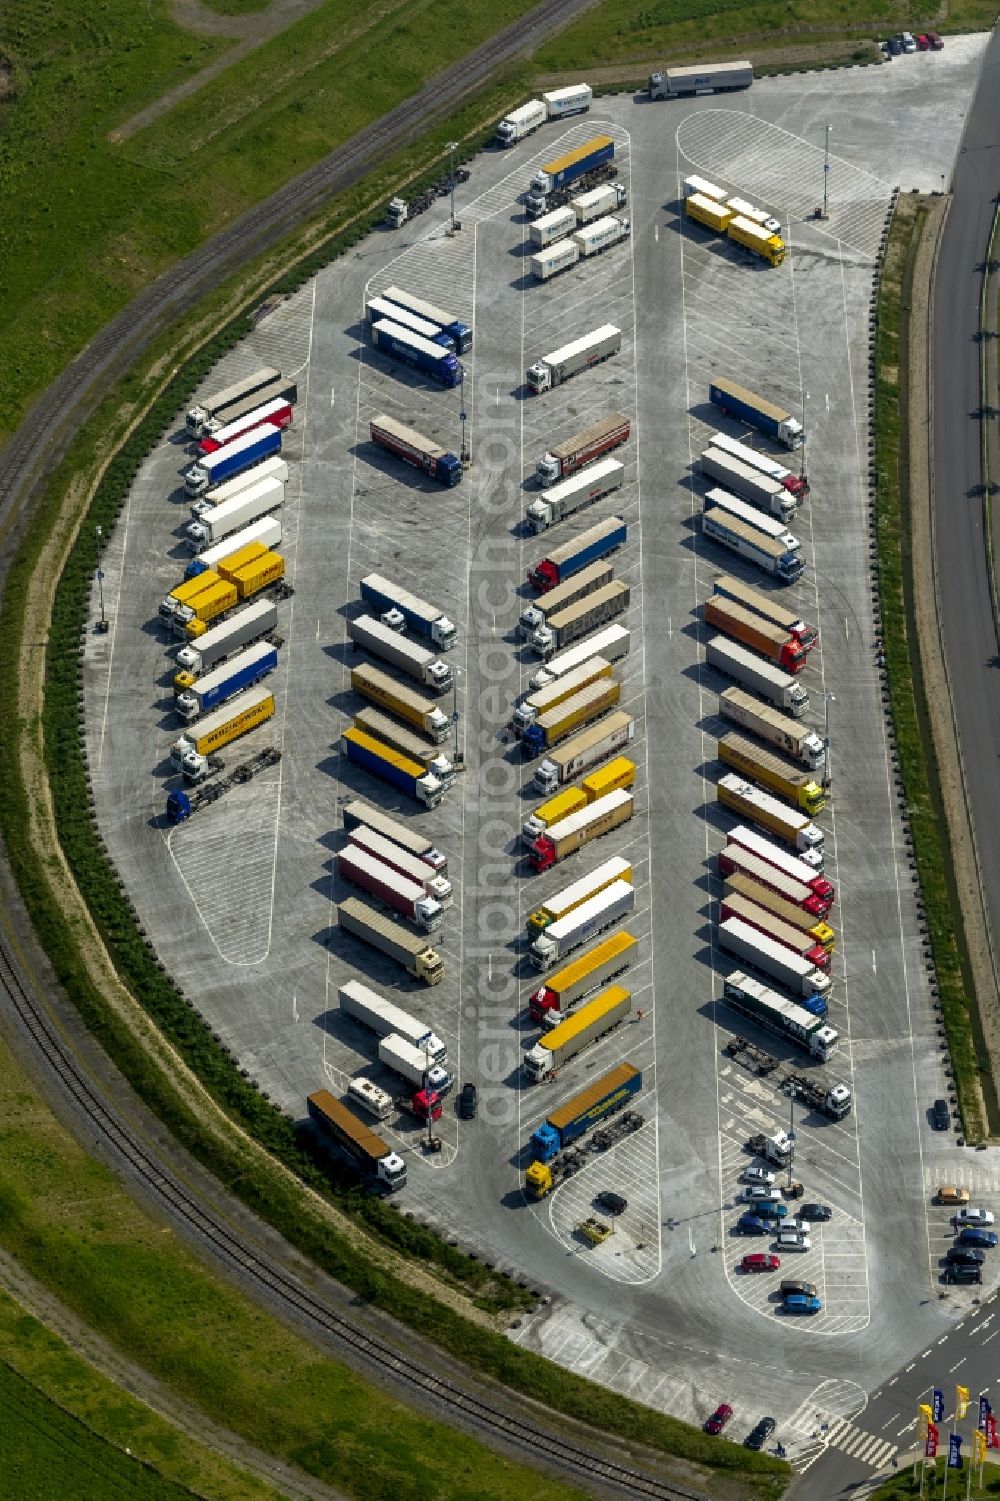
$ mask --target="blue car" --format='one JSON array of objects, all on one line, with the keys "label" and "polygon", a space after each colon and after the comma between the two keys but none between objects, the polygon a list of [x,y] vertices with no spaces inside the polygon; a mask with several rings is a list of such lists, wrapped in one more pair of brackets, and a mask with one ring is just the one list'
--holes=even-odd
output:
[{"label": "blue car", "polygon": [[759,1215],[745,1212],[739,1219],[736,1227],[739,1233],[747,1235],[768,1235],[772,1233],[775,1227],[775,1222],[770,1219],[766,1219]]},{"label": "blue car", "polygon": [[789,1214],[788,1205],[783,1202],[776,1202],[768,1206],[768,1215],[772,1218],[783,1220]]},{"label": "blue car", "polygon": [[960,1232],[956,1242],[960,1246],[969,1246],[987,1249],[995,1248],[998,1243],[998,1236],[996,1232],[977,1227],[968,1227]]},{"label": "blue car", "polygon": [[783,1301],[783,1308],[787,1313],[797,1315],[811,1315],[820,1312],[822,1308],[822,1303],[819,1297],[800,1294],[787,1294]]}]

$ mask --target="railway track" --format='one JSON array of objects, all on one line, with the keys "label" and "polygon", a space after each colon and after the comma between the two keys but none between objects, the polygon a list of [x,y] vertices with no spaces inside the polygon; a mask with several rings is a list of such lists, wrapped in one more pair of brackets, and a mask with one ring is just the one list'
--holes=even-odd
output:
[{"label": "railway track", "polygon": [[670,1501],[704,1501],[701,1496],[572,1443],[553,1432],[540,1430],[537,1423],[492,1405],[410,1359],[336,1313],[325,1302],[214,1215],[135,1138],[117,1113],[106,1104],[19,976],[4,947],[0,945],[0,983],[6,1003],[34,1045],[47,1070],[105,1148],[174,1222],[180,1222],[195,1239],[210,1247],[216,1259],[243,1284],[250,1283],[262,1299],[314,1333],[331,1338],[354,1358],[393,1378],[395,1386],[430,1399],[446,1413],[485,1434],[500,1437],[529,1456],[543,1454],[547,1462],[575,1478],[596,1481],[621,1494]]}]

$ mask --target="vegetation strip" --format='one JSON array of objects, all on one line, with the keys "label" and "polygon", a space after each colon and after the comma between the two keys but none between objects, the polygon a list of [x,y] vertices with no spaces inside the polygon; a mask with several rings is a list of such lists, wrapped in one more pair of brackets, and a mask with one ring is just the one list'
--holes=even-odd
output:
[{"label": "vegetation strip", "polygon": [[918,198],[899,196],[892,221],[879,286],[877,310],[874,425],[877,481],[876,508],[879,601],[887,684],[904,791],[948,1045],[966,1140],[974,1144],[987,1134],[980,1091],[980,1059],[974,1036],[975,1021],[967,997],[974,993],[967,958],[961,945],[963,932],[915,628],[910,550],[909,461],[906,427],[908,336],[913,267],[927,209]]}]

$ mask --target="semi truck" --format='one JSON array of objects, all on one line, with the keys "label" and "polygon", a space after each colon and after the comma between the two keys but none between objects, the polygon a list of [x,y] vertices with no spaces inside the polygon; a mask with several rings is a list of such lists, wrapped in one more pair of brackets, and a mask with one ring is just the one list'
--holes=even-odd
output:
[{"label": "semi truck", "polygon": [[728,1004],[767,1030],[805,1048],[811,1055],[824,1062],[838,1049],[839,1035],[836,1030],[795,1002],[779,995],[740,971],[735,971],[728,976],[724,984],[724,997]]},{"label": "semi truck", "polygon": [[616,856],[605,861],[590,872],[554,894],[530,914],[527,920],[528,933],[538,933],[569,914],[572,910],[615,882],[621,880],[632,882],[632,868],[630,862],[622,857]]},{"label": "semi truck", "polygon": [[546,593],[564,583],[576,573],[598,560],[605,558],[624,544],[627,537],[627,524],[621,516],[613,516],[589,528],[577,537],[555,549],[531,568],[527,576],[528,581],[542,593]]},{"label": "semi truck", "polygon": [[807,654],[796,639],[780,627],[770,624],[735,602],[720,595],[713,595],[704,605],[704,615],[706,623],[743,645],[750,648],[787,673],[794,674],[804,669]]},{"label": "semi truck", "polygon": [[417,856],[402,848],[386,836],[367,826],[361,825],[351,830],[348,837],[350,844],[365,851],[409,880],[421,886],[427,895],[439,903],[442,908],[451,907],[453,900],[452,885],[446,877],[438,874],[427,864]]},{"label": "semi truck", "polygon": [[453,764],[442,752],[432,747],[423,739],[374,707],[367,707],[355,714],[354,723],[355,727],[405,756],[418,763],[439,781],[443,790],[447,791],[454,781],[455,771]]},{"label": "semi truck", "polygon": [[708,665],[734,679],[743,686],[753,689],[775,707],[799,719],[809,707],[809,696],[795,677],[761,658],[741,644],[716,635],[706,644],[706,658]]},{"label": "semi truck", "polygon": [[400,1036],[391,1034],[380,1039],[377,1048],[379,1062],[403,1079],[413,1088],[442,1095],[450,1089],[452,1082],[451,1076],[440,1064],[429,1063],[423,1050]]},{"label": "semi truck", "polygon": [[269,423],[252,430],[217,452],[201,456],[184,474],[185,490],[189,496],[196,497],[225,480],[280,452],[282,443],[282,431]]},{"label": "semi truck", "polygon": [[600,798],[556,823],[536,839],[528,854],[535,871],[543,872],[597,838],[619,827],[631,818],[634,808],[634,799],[630,792],[620,789]]},{"label": "semi truck", "polygon": [[629,932],[619,932],[601,941],[586,953],[551,976],[546,984],[532,992],[528,1005],[530,1018],[545,1029],[558,1025],[578,1002],[621,973],[629,966],[635,956],[637,941]]},{"label": "semi truck", "polygon": [[364,827],[375,831],[389,839],[403,850],[417,857],[439,875],[447,876],[447,857],[425,835],[393,819],[381,809],[358,799],[351,799],[343,808],[344,829],[349,833],[359,828]]},{"label": "semi truck", "polygon": [[473,332],[471,327],[448,311],[440,308],[393,285],[381,291],[380,296],[402,308],[435,324],[449,334],[458,353],[465,353],[472,345]]},{"label": "semi truck", "polygon": [[630,436],[631,421],[624,413],[615,412],[573,435],[561,443],[553,445],[536,463],[536,476],[543,487],[565,479],[580,469],[627,442]]},{"label": "semi truck", "polygon": [[328,1091],[324,1089],[307,1096],[308,1115],[318,1126],[322,1135],[330,1139],[348,1154],[364,1175],[391,1192],[401,1189],[406,1184],[407,1172],[404,1160],[360,1119]]},{"label": "semi truck", "polygon": [[186,432],[192,437],[200,436],[205,423],[211,418],[225,419],[235,406],[247,399],[255,399],[262,390],[281,378],[280,371],[271,367],[263,367],[252,374],[205,397],[203,402],[188,410],[185,421]]},{"label": "semi truck", "polygon": [[413,760],[360,729],[351,726],[342,736],[342,747],[349,760],[362,769],[378,777],[428,807],[433,808],[441,802],[444,790],[439,780],[427,771],[424,764]]},{"label": "semi truck", "polygon": [[724,203],[727,196],[725,190],[707,180],[696,175],[691,175],[684,179],[682,186],[682,199],[698,194],[720,203]]},{"label": "semi truck", "polygon": [[749,61],[740,60],[711,64],[703,63],[670,68],[652,73],[649,78],[647,89],[650,100],[682,98],[701,93],[720,92],[749,88],[753,82],[753,68]]},{"label": "semi truck", "polygon": [[199,498],[190,502],[190,514],[193,519],[200,519],[202,515],[253,485],[261,484],[265,479],[274,479],[285,485],[288,478],[288,462],[276,454],[243,472],[235,475],[203,492]]},{"label": "semi truck", "polygon": [[776,597],[761,592],[729,575],[718,575],[714,581],[714,593],[730,599],[770,622],[779,625],[798,641],[808,653],[818,642],[818,632],[815,627],[801,619],[795,611],[783,605]]},{"label": "semi truck", "polygon": [[738,892],[726,890],[721,898],[720,911],[722,920],[738,919],[827,974],[830,967],[830,954],[826,947],[798,926],[784,921],[771,911]]},{"label": "semi truck", "polygon": [[795,473],[768,455],[721,432],[715,432],[708,441],[710,449],[722,452],[770,480],[777,480],[797,501],[801,501],[811,491],[806,475]]},{"label": "semi truck", "polygon": [[574,604],[551,614],[545,624],[536,628],[528,638],[528,644],[535,653],[545,660],[555,652],[570,646],[580,638],[586,636],[627,609],[630,601],[630,585],[621,581],[611,581]]},{"label": "semi truck", "polygon": [[729,732],[718,743],[720,760],[750,780],[760,783],[784,797],[811,816],[816,816],[827,805],[824,791],[808,772],[802,770],[736,732]]},{"label": "semi truck", "polygon": [[791,450],[801,446],[805,438],[803,426],[788,410],[759,396],[734,382],[720,378],[711,382],[709,388],[709,400],[731,416],[758,429]]},{"label": "semi truck", "polygon": [[[768,937],[740,919],[734,917],[721,922],[717,929],[720,946],[728,952],[736,955],[752,967],[787,987],[793,994],[799,997],[814,993],[825,994],[831,989],[830,977],[783,945]],[[819,1022],[818,1018],[810,1014],[810,1023]]]},{"label": "semi truck", "polygon": [[800,552],[787,550],[779,543],[761,533],[759,529],[724,511],[719,506],[703,513],[702,531],[705,538],[720,544],[784,584],[791,584],[801,577],[805,566]]},{"label": "semi truck", "polygon": [[543,595],[541,600],[525,608],[520,615],[518,625],[518,635],[523,638],[530,637],[535,630],[544,625],[548,617],[573,604],[610,582],[614,575],[613,565],[604,560],[592,564],[576,573],[564,583]]},{"label": "semi truck", "polygon": [[[758,888],[765,888],[781,900],[784,908],[794,907],[802,912],[807,921],[820,924],[829,912],[831,903],[827,896],[818,894],[814,888],[817,881],[822,885],[822,878],[816,878],[806,865],[797,877],[778,866],[773,865],[755,852],[733,842],[718,853],[718,869],[725,881],[740,879],[751,882]],[[800,877],[807,873],[810,879],[804,880]]]},{"label": "semi truck", "polygon": [[724,233],[732,215],[725,203],[698,193],[694,193],[684,198],[684,208],[685,216],[715,233]]},{"label": "semi truck", "polygon": [[545,105],[542,100],[531,100],[526,104],[510,112],[497,125],[497,140],[501,146],[508,147],[527,137],[545,123],[548,117]]},{"label": "semi truck", "polygon": [[200,721],[189,733],[176,741],[170,749],[170,758],[175,769],[183,773],[186,782],[193,783],[203,780],[209,773],[208,758],[227,744],[257,728],[275,713],[274,695],[262,687],[255,687],[239,694]]},{"label": "semi truck", "polygon": [[565,382],[585,369],[589,369],[620,352],[622,336],[620,329],[610,324],[605,324],[580,338],[546,355],[529,367],[525,377],[529,388],[534,394],[541,394]]},{"label": "semi truck", "polygon": [[720,716],[749,731],[783,751],[813,771],[821,769],[826,761],[825,743],[816,733],[741,689],[733,687],[725,690],[720,694],[718,707]]},{"label": "semi truck", "polygon": [[446,740],[450,731],[450,722],[447,715],[430,699],[396,680],[375,665],[365,664],[351,669],[351,686],[353,691],[381,707],[388,709],[434,742],[439,744]]},{"label": "semi truck", "polygon": [[265,478],[258,483],[250,485],[220,504],[204,511],[200,518],[191,520],[185,528],[185,538],[188,549],[196,555],[251,523],[271,514],[284,503],[284,483],[274,478]]},{"label": "semi truck", "polygon": [[571,206],[563,206],[536,219],[529,227],[529,242],[539,251],[564,239],[576,228],[577,220]]},{"label": "semi truck", "polygon": [[530,725],[587,686],[598,679],[611,677],[612,664],[602,657],[593,657],[540,690],[528,694],[515,708],[507,728],[516,738],[520,738]]},{"label": "semi truck", "polygon": [[290,402],[280,397],[269,399],[216,428],[213,432],[204,434],[197,442],[197,452],[202,455],[212,454],[227,446],[244,434],[268,423],[284,431],[293,423],[293,408]]},{"label": "semi truck", "polygon": [[371,607],[384,611],[381,621],[397,632],[407,628],[430,641],[442,650],[450,650],[456,645],[458,638],[457,629],[444,613],[406,589],[377,574],[369,574],[360,581],[360,592],[362,600]]},{"label": "semi truck", "polygon": [[537,839],[554,825],[598,799],[618,790],[629,790],[634,784],[636,770],[635,763],[621,755],[584,778],[578,788],[567,788],[538,806],[524,823],[521,832],[522,842],[531,847]]},{"label": "semi truck", "polygon": [[537,534],[565,519],[579,510],[620,489],[624,481],[624,464],[612,458],[604,458],[552,487],[531,502],[526,509],[526,521],[533,532]]},{"label": "semi truck", "polygon": [[412,977],[420,979],[429,985],[435,985],[444,978],[444,964],[437,952],[427,944],[423,936],[409,931],[400,924],[356,898],[349,898],[337,907],[338,925],[346,932],[375,948],[402,966]]},{"label": "semi truck", "polygon": [[294,380],[279,376],[251,395],[245,397],[224,412],[217,415],[210,415],[206,412],[199,431],[190,434],[197,438],[212,435],[253,409],[273,400],[279,400],[294,407],[297,401],[297,385]]},{"label": "semi truck", "polygon": [[219,574],[212,570],[191,579],[185,579],[170,592],[158,605],[158,620],[172,630],[173,621],[177,610],[193,601],[204,591],[215,591],[221,581]]},{"label": "semi truck", "polygon": [[420,1049],[421,1053],[435,1063],[443,1064],[447,1062],[447,1050],[443,1041],[425,1024],[360,981],[352,980],[338,987],[338,1005],[340,1010],[380,1037],[396,1034]]},{"label": "semi truck", "polygon": [[382,297],[374,296],[369,301],[366,308],[366,318],[370,325],[382,320],[399,323],[411,333],[416,334],[454,353],[455,349],[454,341],[437,324],[396,306]]},{"label": "semi truck", "polygon": [[398,668],[412,678],[441,695],[452,688],[452,673],[450,668],[430,650],[402,637],[394,630],[368,615],[363,615],[347,621],[347,635],[356,647],[361,647]]},{"label": "semi truck", "polygon": [[440,903],[427,895],[423,884],[412,881],[358,845],[348,844],[336,856],[338,871],[340,875],[418,926],[425,932],[431,932],[441,925],[444,911]]},{"label": "semi truck", "polygon": [[591,87],[585,83],[575,83],[544,93],[542,97],[548,119],[559,119],[585,112],[590,108],[593,95]]},{"label": "semi truck", "polygon": [[634,909],[635,889],[628,881],[618,880],[548,927],[531,942],[528,951],[529,960],[538,970],[545,972],[571,952],[615,924]]},{"label": "semi truck", "polygon": [[[779,894],[769,877],[763,883],[747,873],[740,871],[727,876],[724,883],[725,893],[741,896],[765,909],[787,924],[796,927],[831,954],[836,950],[836,940],[834,930],[822,919],[803,909],[802,905]],[[778,873],[772,871],[767,874],[772,877]]]},{"label": "semi truck", "polygon": [[801,812],[751,784],[735,773],[728,773],[720,779],[717,789],[718,802],[735,813],[766,828],[800,852],[810,852],[822,859],[824,840],[823,832]]},{"label": "semi truck", "polygon": [[175,611],[171,625],[175,634],[194,640],[206,633],[213,619],[217,622],[238,603],[247,601],[275,585],[285,591],[284,597],[293,591],[284,582],[285,560],[278,553],[264,552],[259,556],[246,558],[231,567],[225,561],[218,567],[223,576],[210,594],[199,593],[193,600],[182,604]]},{"label": "semi truck", "polygon": [[624,185],[614,182],[600,185],[571,199],[569,205],[574,214],[577,225],[585,225],[625,207],[627,195]]},{"label": "semi truck", "polygon": [[617,704],[620,696],[620,684],[610,677],[599,677],[555,707],[540,716],[526,728],[520,739],[522,752],[528,759],[553,748],[575,731],[591,723],[605,714]]},{"label": "semi truck", "polygon": [[[533,1170],[552,1162],[558,1155],[595,1125],[626,1106],[642,1089],[642,1073],[631,1064],[621,1063],[551,1112],[531,1136],[530,1146],[534,1161],[527,1180],[530,1190],[533,1180],[540,1188],[543,1175],[532,1178]],[[533,1195],[540,1198],[549,1188],[545,1187]]]},{"label": "semi truck", "polygon": [[600,656],[612,663],[619,660],[629,653],[630,633],[626,628],[619,625],[612,625],[600,631],[594,636],[554,656],[529,679],[529,688],[533,693],[545,687],[590,659],[592,655]]},{"label": "semi truck", "polygon": [[534,773],[533,784],[540,793],[550,795],[581,772],[587,770],[631,742],[635,732],[634,718],[623,711],[617,710],[597,724],[583,731],[545,757]]},{"label": "semi truck", "polygon": [[529,262],[532,274],[538,281],[546,281],[577,263],[580,258],[579,247],[572,238],[565,238],[549,245],[532,255]]},{"label": "semi truck", "polygon": [[730,516],[779,543],[786,552],[797,553],[801,550],[801,541],[785,527],[784,523],[768,515],[754,505],[719,487],[714,487],[705,494],[703,502],[706,515],[720,508]]},{"label": "semi truck", "polygon": [[372,339],[376,348],[391,358],[419,371],[448,388],[456,387],[462,381],[462,367],[459,360],[450,350],[435,342],[413,333],[401,324],[389,319],[381,319],[371,326]]},{"label": "semi truck", "polygon": [[524,1055],[523,1066],[528,1079],[537,1084],[553,1076],[557,1070],[592,1043],[620,1024],[631,1011],[632,997],[629,990],[619,985],[612,985],[579,1008],[550,1031]]},{"label": "semi truck", "polygon": [[726,226],[725,232],[728,238],[767,262],[772,267],[781,266],[786,256],[786,246],[780,236],[771,232],[743,215],[733,215]]},{"label": "semi truck", "polygon": [[797,509],[796,498],[779,480],[770,478],[724,450],[711,447],[701,452],[700,467],[703,474],[716,481],[730,492],[784,522],[791,520]]},{"label": "semi truck", "polygon": [[748,201],[737,196],[731,196],[726,199],[726,203],[735,215],[740,215],[772,233],[780,236],[781,228],[781,222],[772,216],[768,210],[758,208]]},{"label": "semi truck", "polygon": [[610,214],[601,217],[583,225],[570,236],[571,241],[577,246],[580,257],[585,258],[602,253],[630,236],[631,229],[630,220],[622,215]]},{"label": "semi truck", "polygon": [[614,159],[615,143],[609,135],[599,135],[547,162],[533,175],[525,196],[525,206],[529,217],[536,217],[547,210],[550,196],[570,187],[574,183],[586,183],[597,174],[607,173]]},{"label": "semi truck", "polygon": [[174,612],[169,622],[172,633],[188,640],[207,631],[212,621],[222,617],[238,603],[238,594],[235,584],[218,576],[213,572],[202,576],[193,582],[201,586],[197,591],[183,597],[173,596]]},{"label": "semi truck", "polygon": [[422,434],[385,414],[370,419],[369,429],[372,442],[447,486],[455,486],[462,480],[463,472],[461,461],[456,455]]},{"label": "semi truck", "polygon": [[188,722],[223,703],[239,692],[254,685],[278,666],[278,649],[268,642],[260,642],[196,681],[188,688],[176,694],[174,701],[175,711],[183,721]]},{"label": "semi truck", "polygon": [[240,649],[270,634],[277,627],[277,607],[273,601],[258,600],[193,641],[189,641],[177,650],[176,659],[179,669],[174,678],[174,689],[182,691],[188,689],[201,674],[229,658]]},{"label": "semi truck", "polygon": [[828,910],[836,901],[836,891],[832,884],[817,868],[814,855],[811,859],[803,859],[801,855],[796,856],[767,838],[758,831],[745,825],[739,825],[727,833],[727,851],[732,845],[747,850],[785,874],[810,887],[814,894],[827,903]]},{"label": "semi truck", "polygon": [[189,561],[185,569],[184,580],[188,581],[207,571],[216,569],[219,564],[246,548],[257,545],[264,551],[274,550],[280,545],[282,538],[281,522],[277,516],[267,515],[242,529],[231,534]]}]

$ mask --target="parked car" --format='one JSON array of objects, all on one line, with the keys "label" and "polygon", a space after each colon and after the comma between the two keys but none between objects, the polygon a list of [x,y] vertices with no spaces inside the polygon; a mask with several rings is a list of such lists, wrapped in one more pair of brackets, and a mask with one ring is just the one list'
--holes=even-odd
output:
[{"label": "parked car", "polygon": [[900,34],[895,34],[886,41],[886,47],[890,56],[895,56],[900,55],[903,51],[902,39]]},{"label": "parked car", "polygon": [[831,1220],[833,1211],[830,1206],[814,1203],[800,1205],[798,1212],[801,1219],[814,1222],[826,1222]]},{"label": "parked car", "polygon": [[924,51],[929,49],[929,41],[926,34],[916,34],[915,38],[916,46],[918,51]]},{"label": "parked car", "polygon": [[949,1129],[951,1122],[950,1109],[947,1101],[943,1098],[935,1099],[932,1109],[932,1114],[934,1129],[939,1130],[945,1130]]},{"label": "parked car", "polygon": [[978,1264],[950,1263],[944,1270],[944,1279],[947,1283],[956,1284],[982,1284],[982,1273],[981,1268]]},{"label": "parked car", "polygon": [[627,1207],[627,1201],[625,1197],[615,1191],[603,1190],[596,1197],[596,1204],[615,1216],[624,1212]]},{"label": "parked car", "polygon": [[776,1428],[776,1420],[772,1417],[768,1416],[761,1418],[755,1426],[747,1435],[744,1440],[744,1447],[753,1450],[759,1451]]},{"label": "parked car", "polygon": [[976,1226],[992,1226],[996,1220],[993,1212],[983,1208],[975,1208],[967,1206],[957,1211],[953,1218],[954,1223],[957,1227]]},{"label": "parked car", "polygon": [[978,1247],[984,1249],[991,1249],[996,1247],[998,1243],[998,1237],[996,1232],[977,1226],[971,1226],[962,1230],[958,1237],[958,1246],[965,1246]]},{"label": "parked car", "polygon": [[782,1197],[780,1189],[761,1185],[753,1185],[742,1189],[739,1197],[743,1201],[749,1203],[779,1203]]},{"label": "parked car", "polygon": [[908,54],[916,52],[917,46],[914,36],[905,30],[900,37],[903,52]]},{"label": "parked car", "polygon": [[985,1260],[985,1251],[974,1247],[957,1245],[950,1248],[946,1254],[946,1263],[950,1265],[971,1265],[981,1267]]},{"label": "parked car", "polygon": [[459,1099],[459,1115],[461,1119],[467,1120],[476,1118],[478,1109],[478,1097],[477,1088],[474,1083],[468,1082],[463,1085]]},{"label": "parked car", "polygon": [[803,1314],[816,1314],[822,1310],[822,1303],[819,1297],[801,1294],[792,1294],[785,1297],[783,1301],[783,1308],[786,1313],[798,1315]]},{"label": "parked car", "polygon": [[783,1298],[790,1295],[800,1295],[808,1297],[817,1297],[817,1287],[813,1283],[795,1279],[783,1279],[778,1287]]},{"label": "parked car", "polygon": [[761,1166],[750,1166],[744,1172],[742,1176],[744,1183],[767,1187],[773,1186],[775,1182],[775,1174],[768,1169]]},{"label": "parked car", "polygon": [[704,1432],[715,1435],[722,1432],[733,1416],[733,1409],[728,1403],[721,1403],[706,1421],[704,1425]]},{"label": "parked car", "polygon": [[811,1248],[811,1238],[807,1233],[800,1231],[789,1231],[779,1230],[775,1242],[780,1251],[808,1252]]},{"label": "parked car", "polygon": [[943,1205],[964,1206],[968,1205],[970,1200],[970,1190],[964,1186],[942,1185],[938,1187],[936,1197],[938,1203]]},{"label": "parked car", "polygon": [[940,35],[933,31],[928,31],[926,35],[929,46],[931,50],[941,50],[943,47],[943,41]]},{"label": "parked car", "polygon": [[736,1226],[738,1233],[746,1235],[769,1235],[774,1232],[777,1227],[777,1220],[770,1218],[766,1218],[761,1214],[748,1212],[740,1216]]},{"label": "parked car", "polygon": [[746,1273],[753,1273],[774,1271],[780,1268],[780,1258],[772,1253],[751,1253],[743,1256],[740,1264],[741,1270]]}]

